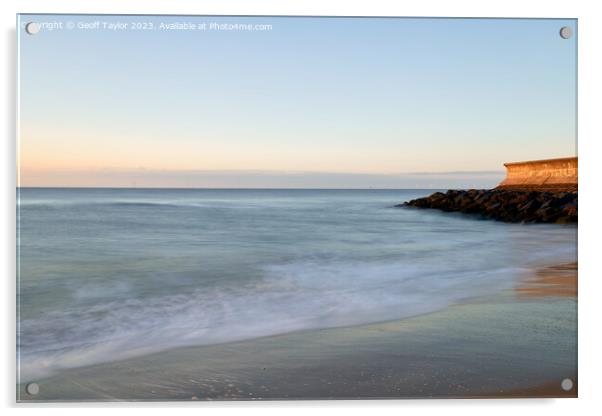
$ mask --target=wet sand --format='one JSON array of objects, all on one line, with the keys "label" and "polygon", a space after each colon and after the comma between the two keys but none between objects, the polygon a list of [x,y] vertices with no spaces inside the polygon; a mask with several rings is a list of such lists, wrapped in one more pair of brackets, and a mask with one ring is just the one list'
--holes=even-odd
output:
[{"label": "wet sand", "polygon": [[499,398],[576,398],[578,395],[578,388],[577,383],[573,382],[572,390],[566,391],[561,387],[561,383],[555,381],[549,383],[533,387],[529,387],[517,390],[503,391],[503,390],[491,395],[487,395],[484,397]]},{"label": "wet sand", "polygon": [[522,285],[515,289],[520,297],[546,297],[550,296],[567,297],[577,297],[577,262],[569,263],[540,268],[533,274],[528,275]]},{"label": "wet sand", "polygon": [[[39,381],[40,393],[35,396],[27,395],[24,384],[18,387],[19,401],[158,400],[234,400],[398,398],[577,397],[577,349],[576,264],[540,268],[517,284],[513,290],[477,299],[433,313],[397,321],[343,328],[306,331],[226,344],[176,349],[143,357],[63,371],[55,376]],[[567,393],[560,388],[561,381],[568,377],[575,381],[575,387]]]}]

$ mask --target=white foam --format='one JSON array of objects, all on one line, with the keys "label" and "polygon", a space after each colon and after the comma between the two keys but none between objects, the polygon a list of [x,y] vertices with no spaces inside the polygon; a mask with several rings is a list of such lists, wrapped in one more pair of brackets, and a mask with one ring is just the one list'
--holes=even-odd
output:
[{"label": "white foam", "polygon": [[[437,310],[471,297],[478,296],[512,286],[514,277],[520,272],[519,268],[453,270],[443,265],[416,264],[409,266],[401,262],[380,263],[303,261],[266,267],[264,278],[238,287],[200,288],[192,293],[96,304],[84,309],[73,309],[47,314],[42,318],[21,321],[21,329],[28,335],[21,351],[21,380],[26,381],[50,375],[57,370],[128,358],[181,346],[213,344],[247,339],[307,329],[354,325],[403,318]],[[33,345],[44,348],[37,351]]]}]

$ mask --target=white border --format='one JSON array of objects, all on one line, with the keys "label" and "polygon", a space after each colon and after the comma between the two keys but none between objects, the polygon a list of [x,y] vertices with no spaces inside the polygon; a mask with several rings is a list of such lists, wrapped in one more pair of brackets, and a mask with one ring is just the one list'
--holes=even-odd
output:
[{"label": "white border", "polygon": [[[1,308],[4,322],[0,346],[3,360],[0,390],[4,407],[15,407],[15,178],[15,101],[16,67],[14,30],[17,12],[34,13],[232,14],[297,15],[338,15],[359,16],[363,15],[477,17],[551,17],[579,19],[579,144],[580,170],[579,289],[579,399],[533,400],[469,400],[278,402],[143,404],[91,404],[85,413],[103,414],[109,406],[111,411],[162,414],[169,407],[196,412],[241,410],[252,414],[283,413],[304,414],[308,412],[331,413],[338,410],[353,414],[362,414],[375,410],[385,413],[421,411],[426,413],[508,415],[508,413],[527,411],[534,414],[589,414],[602,407],[599,402],[601,338],[599,328],[601,286],[602,273],[596,258],[599,252],[600,220],[602,207],[596,172],[602,164],[600,160],[600,123],[602,107],[600,97],[602,22],[594,1],[537,1],[515,0],[497,1],[453,0],[427,0],[410,2],[377,0],[364,1],[350,0],[330,1],[326,0],[284,1],[122,0],[45,0],[4,0],[0,3],[3,34],[1,67],[4,92],[1,114],[4,128],[1,177],[3,200],[1,222],[2,231],[1,248],[4,288]],[[40,410],[51,413],[80,412],[83,405],[46,405]],[[17,405],[29,412],[41,406]]]}]

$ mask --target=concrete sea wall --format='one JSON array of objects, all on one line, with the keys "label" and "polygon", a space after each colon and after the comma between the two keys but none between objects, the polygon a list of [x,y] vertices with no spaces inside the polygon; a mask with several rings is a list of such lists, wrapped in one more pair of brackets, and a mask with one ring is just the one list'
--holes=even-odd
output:
[{"label": "concrete sea wall", "polygon": [[509,163],[504,164],[507,170],[506,178],[498,185],[497,189],[521,190],[530,191],[577,191],[578,181],[578,157],[563,158]]}]

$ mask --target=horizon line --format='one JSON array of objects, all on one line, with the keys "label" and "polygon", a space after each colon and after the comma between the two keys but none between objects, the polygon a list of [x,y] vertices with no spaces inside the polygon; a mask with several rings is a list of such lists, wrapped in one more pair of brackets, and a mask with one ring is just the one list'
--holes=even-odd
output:
[{"label": "horizon line", "polygon": [[429,190],[452,189],[459,189],[457,188],[441,187],[421,188],[423,187],[409,188],[390,188],[380,187],[358,188],[343,188],[321,187],[307,188],[309,187],[222,187],[147,187],[143,186],[137,187],[125,186],[119,187],[121,186],[16,186],[16,190],[25,189],[112,189],[135,190],[146,190],[150,189],[155,190]]}]

